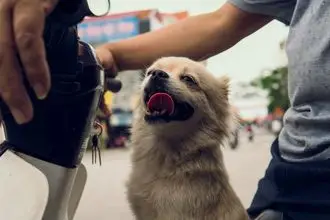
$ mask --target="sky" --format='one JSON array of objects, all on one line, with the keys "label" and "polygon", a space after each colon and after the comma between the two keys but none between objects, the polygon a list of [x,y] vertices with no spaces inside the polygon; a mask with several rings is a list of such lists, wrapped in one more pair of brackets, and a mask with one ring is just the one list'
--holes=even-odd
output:
[{"label": "sky", "polygon": [[[219,76],[225,74],[229,76],[234,81],[250,81],[259,75],[264,69],[271,69],[283,65],[283,53],[280,51],[279,44],[288,35],[288,28],[279,22],[274,21],[269,24],[260,30],[243,40],[232,48],[218,55],[213,57],[208,60],[208,67],[212,73]],[[163,12],[174,12],[186,10],[192,15],[194,15],[209,12],[218,9],[221,5],[225,3],[225,0],[111,0],[111,8],[110,12],[113,13],[146,9],[157,9]],[[100,5],[103,0],[92,0],[94,4]]]}]

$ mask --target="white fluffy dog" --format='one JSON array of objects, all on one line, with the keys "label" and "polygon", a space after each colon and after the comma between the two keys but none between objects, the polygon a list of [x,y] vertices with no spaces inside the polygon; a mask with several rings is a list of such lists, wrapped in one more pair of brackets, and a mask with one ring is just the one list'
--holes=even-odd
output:
[{"label": "white fluffy dog", "polygon": [[139,103],[135,112],[132,133],[132,146],[133,150],[132,163],[133,169],[128,184],[128,198],[137,220],[244,220],[248,219],[246,211],[229,183],[228,176],[224,164],[220,145],[224,143],[230,131],[229,125],[232,121],[231,108],[228,102],[228,79],[224,77],[217,79],[201,64],[186,58],[178,57],[166,57],[158,60],[147,70],[145,78],[142,84]]}]

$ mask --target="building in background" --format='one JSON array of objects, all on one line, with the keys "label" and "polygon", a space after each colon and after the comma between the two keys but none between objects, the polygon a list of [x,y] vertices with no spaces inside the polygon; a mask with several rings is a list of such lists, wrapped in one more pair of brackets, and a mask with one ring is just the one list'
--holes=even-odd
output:
[{"label": "building in background", "polygon": [[231,85],[230,101],[232,105],[236,108],[239,113],[240,117],[243,121],[261,121],[267,117],[268,113],[268,108],[267,108],[269,101],[267,97],[267,92],[259,88],[254,87],[247,83],[237,83]]}]

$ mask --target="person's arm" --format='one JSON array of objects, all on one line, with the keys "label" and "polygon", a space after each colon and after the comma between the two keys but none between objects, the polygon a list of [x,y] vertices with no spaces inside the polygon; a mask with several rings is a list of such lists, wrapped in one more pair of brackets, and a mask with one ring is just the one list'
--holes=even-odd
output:
[{"label": "person's arm", "polygon": [[196,16],[193,16],[158,30],[143,34],[136,37],[113,43],[109,43],[101,46],[111,52],[117,66],[118,70],[140,69],[145,67],[150,64],[159,57],[168,56],[183,56],[191,58],[195,60],[202,60],[228,49],[244,38],[262,27],[272,20],[269,16],[254,14],[246,12],[227,2],[219,9],[213,12]]}]

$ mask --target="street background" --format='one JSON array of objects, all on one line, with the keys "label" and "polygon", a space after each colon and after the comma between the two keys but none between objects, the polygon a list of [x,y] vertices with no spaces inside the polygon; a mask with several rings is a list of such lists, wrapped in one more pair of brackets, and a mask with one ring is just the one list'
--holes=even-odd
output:
[{"label": "street background", "polygon": [[[105,220],[113,219],[120,220],[134,220],[127,202],[125,192],[125,181],[127,180],[130,170],[130,149],[111,149],[102,152],[102,156],[103,162],[102,166],[90,164],[92,160],[90,151],[84,156],[84,163],[87,167],[88,173],[88,179],[81,203],[76,214],[75,220],[92,220],[90,219]],[[248,207],[256,189],[259,179],[262,177],[270,159],[270,146],[274,138],[269,132],[263,129],[257,129],[255,135],[255,142],[247,142],[248,138],[244,130],[240,133],[241,142],[237,149],[233,150],[228,147],[223,147],[224,157],[227,169],[228,169],[231,182],[236,192],[242,201],[245,207]]]}]

